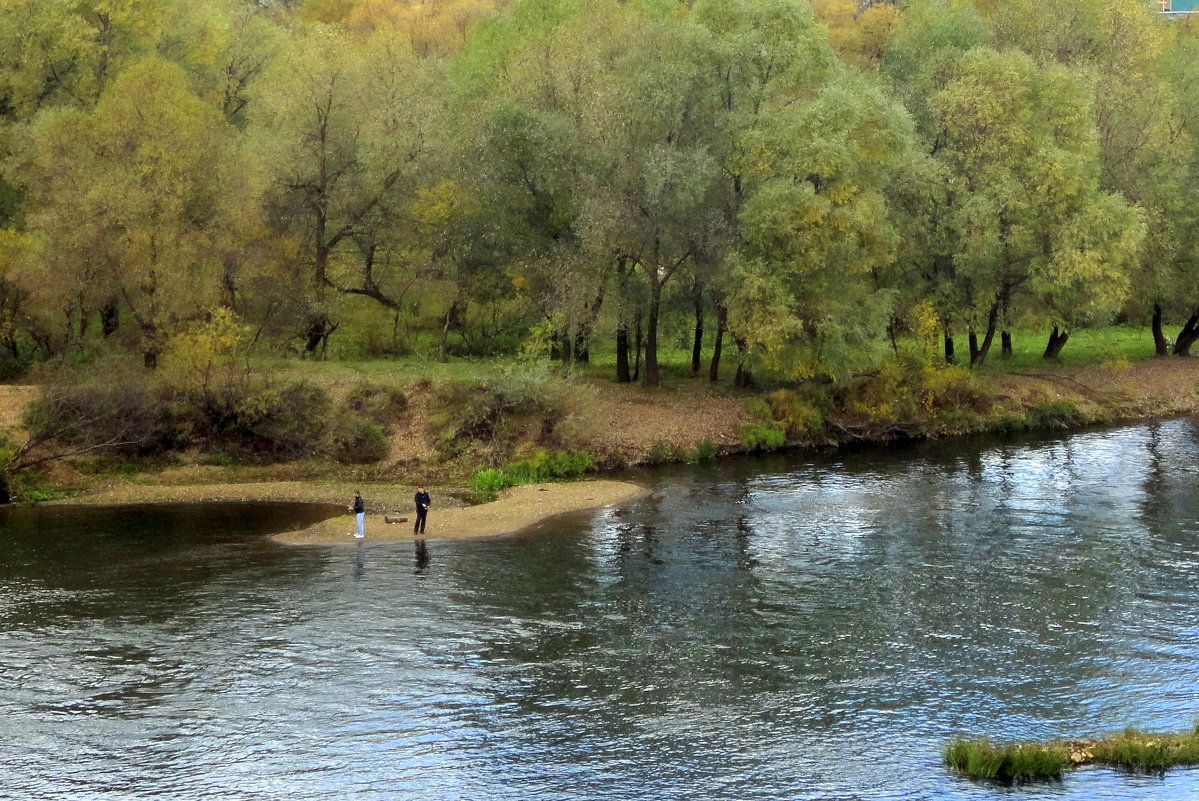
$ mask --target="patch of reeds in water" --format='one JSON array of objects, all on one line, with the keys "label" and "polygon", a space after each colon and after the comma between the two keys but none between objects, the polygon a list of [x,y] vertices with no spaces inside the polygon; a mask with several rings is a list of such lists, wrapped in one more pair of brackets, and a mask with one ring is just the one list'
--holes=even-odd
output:
[{"label": "patch of reeds in water", "polygon": [[969,778],[993,780],[1008,783],[1060,779],[1063,773],[1080,765],[1097,764],[1135,772],[1161,772],[1173,766],[1199,765],[1199,723],[1192,730],[1170,734],[1143,732],[1130,728],[1102,739],[992,744],[989,740],[960,738],[945,748],[944,761],[949,767]]},{"label": "patch of reeds in water", "polygon": [[1064,772],[1074,766],[1069,751],[1063,743],[1016,743],[994,744],[987,740],[975,740],[959,739],[948,746],[944,754],[946,764],[969,778],[988,779],[1005,782],[1019,782],[1054,779],[1060,778]]}]

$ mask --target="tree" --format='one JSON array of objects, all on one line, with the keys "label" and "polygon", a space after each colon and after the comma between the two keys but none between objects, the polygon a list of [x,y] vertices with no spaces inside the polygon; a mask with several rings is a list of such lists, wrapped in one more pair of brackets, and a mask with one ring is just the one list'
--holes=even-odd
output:
[{"label": "tree", "polygon": [[147,57],[127,68],[100,99],[93,112],[63,111],[43,115],[34,126],[29,188],[32,199],[31,228],[50,245],[61,240],[80,257],[76,274],[59,275],[54,266],[63,253],[50,246],[40,279],[49,283],[78,280],[89,286],[103,285],[118,294],[140,330],[140,346],[147,366],[154,366],[172,326],[203,314],[219,297],[220,252],[228,237],[236,235],[246,214],[245,196],[233,188],[248,185],[253,192],[253,174],[239,158],[237,144],[220,113],[190,92],[183,70],[156,57]]},{"label": "tree", "polygon": [[[296,38],[263,76],[250,111],[251,131],[256,157],[271,168],[270,200],[281,225],[295,233],[306,251],[299,256],[307,263],[315,303],[307,323],[309,352],[315,349],[332,327],[326,303],[327,289],[367,296],[389,307],[395,304],[377,270],[378,256],[403,238],[406,221],[402,208],[413,196],[439,142],[437,102],[442,94],[432,82],[436,75],[418,63],[406,42],[392,33],[381,33],[359,49],[339,30],[317,26]],[[357,267],[341,268],[337,258]]]}]

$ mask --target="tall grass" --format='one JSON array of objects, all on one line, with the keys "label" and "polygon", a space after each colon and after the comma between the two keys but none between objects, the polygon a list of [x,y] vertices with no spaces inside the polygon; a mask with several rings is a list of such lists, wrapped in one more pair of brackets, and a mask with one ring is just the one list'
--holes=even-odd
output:
[{"label": "tall grass", "polygon": [[1152,772],[1161,771],[1173,766],[1199,764],[1199,724],[1194,729],[1178,734],[1148,733],[1129,728],[1119,734],[1096,742],[1091,749],[1094,761],[1127,770]]},{"label": "tall grass", "polygon": [[1059,779],[1065,771],[1084,764],[1097,764],[1134,772],[1161,772],[1173,766],[1199,765],[1199,723],[1193,729],[1180,733],[1149,733],[1129,728],[1117,734],[1093,741],[993,744],[989,740],[958,738],[944,750],[944,763],[968,778],[1012,782]]},{"label": "tall grass", "polygon": [[1020,782],[1056,779],[1073,766],[1068,749],[1060,743],[1012,743],[996,745],[987,740],[972,740],[960,739],[947,746],[944,756],[945,763],[962,774],[971,778],[995,780],[1005,782]]}]

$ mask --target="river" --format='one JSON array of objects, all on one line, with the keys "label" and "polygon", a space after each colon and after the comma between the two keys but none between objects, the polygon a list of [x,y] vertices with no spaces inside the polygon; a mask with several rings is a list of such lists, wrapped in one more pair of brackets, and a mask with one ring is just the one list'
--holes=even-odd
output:
[{"label": "river", "polygon": [[746,458],[638,474],[655,493],[624,508],[556,520],[525,536],[479,541],[430,541],[423,552],[400,542],[286,548],[262,536],[324,516],[326,509],[267,506],[149,507],[116,511],[62,507],[17,508],[0,511],[0,799],[76,799],[366,799],[597,800],[754,799],[1199,798],[1199,771],[1140,777],[1087,767],[1056,783],[1011,789],[954,777],[940,765],[940,749],[957,733],[1005,739],[1097,734],[1128,724],[1179,731],[1199,719],[1199,422],[1181,420],[1018,442],[956,442],[836,454]]}]

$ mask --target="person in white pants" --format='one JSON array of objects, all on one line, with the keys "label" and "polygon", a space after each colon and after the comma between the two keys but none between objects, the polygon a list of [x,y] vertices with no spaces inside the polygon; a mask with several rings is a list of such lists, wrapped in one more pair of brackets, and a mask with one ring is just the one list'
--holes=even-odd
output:
[{"label": "person in white pants", "polygon": [[355,513],[357,522],[357,530],[354,535],[356,539],[361,539],[365,537],[364,525],[365,511],[365,505],[359,491],[356,490],[353,503],[350,508]]}]

